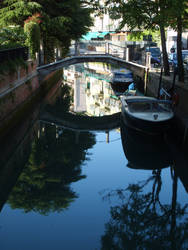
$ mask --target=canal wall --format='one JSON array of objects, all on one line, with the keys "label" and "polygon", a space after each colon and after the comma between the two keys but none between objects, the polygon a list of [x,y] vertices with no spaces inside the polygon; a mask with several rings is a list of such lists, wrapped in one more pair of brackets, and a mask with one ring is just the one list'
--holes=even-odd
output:
[{"label": "canal wall", "polygon": [[[177,75],[175,82],[175,92],[176,92],[178,96],[178,100],[174,108],[176,123],[176,135],[179,139],[178,140],[185,148],[186,144],[188,147],[188,135],[187,131],[188,125],[188,103],[187,105],[188,97],[188,78],[185,78],[185,82],[183,83],[178,81],[178,77]],[[148,78],[146,83],[145,94],[149,96],[152,96],[157,97],[158,93],[160,77],[160,72],[149,72]],[[161,83],[162,87],[168,90],[172,87],[173,81],[173,75],[172,72],[170,76],[162,76],[162,80]]]},{"label": "canal wall", "polygon": [[5,74],[0,76],[0,124],[2,124],[4,120],[8,118],[13,111],[27,98],[32,95],[32,93],[36,91],[39,88],[38,73],[36,70],[37,64],[36,66],[36,62],[28,61],[27,64],[27,68],[23,67],[19,67],[17,71],[15,72]]},{"label": "canal wall", "polygon": [[25,112],[28,112],[34,103],[39,100],[46,95],[51,87],[58,82],[62,82],[62,72],[61,70],[53,72],[46,76],[42,81],[39,79],[39,75],[37,69],[37,62],[29,61],[27,62],[28,66],[26,67],[19,67],[17,71],[10,74],[1,75],[0,78],[0,136],[7,133],[16,123],[20,121]]},{"label": "canal wall", "polygon": [[[3,133],[3,137],[0,137],[0,153],[1,151],[0,158],[0,212],[4,205],[7,200],[10,193],[17,180],[30,155],[32,144],[33,139],[38,136],[40,128],[40,124],[35,122],[38,118],[40,112],[41,106],[41,102],[44,103],[44,102],[53,103],[59,89],[60,81],[59,81],[51,87],[49,92],[45,96],[42,100],[39,97],[39,102],[34,102],[30,107],[31,112],[25,112],[23,115],[23,119],[9,131],[7,135]],[[48,80],[53,79],[52,75]],[[36,126],[33,126],[34,122]],[[22,107],[20,110],[24,109]]]}]

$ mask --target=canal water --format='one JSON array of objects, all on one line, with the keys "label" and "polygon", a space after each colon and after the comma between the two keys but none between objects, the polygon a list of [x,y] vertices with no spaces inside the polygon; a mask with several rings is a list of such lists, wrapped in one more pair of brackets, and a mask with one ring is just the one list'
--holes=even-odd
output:
[{"label": "canal water", "polygon": [[[169,143],[164,136],[147,136],[129,129],[120,121],[119,125],[114,125],[113,118],[120,110],[121,106],[119,100],[112,91],[108,76],[113,66],[101,63],[75,64],[63,70],[62,85],[56,90],[55,95],[42,105],[37,119],[33,114],[28,114],[22,124],[17,128],[1,143],[0,194],[0,250],[7,250],[45,250],[66,250],[131,249],[188,249],[187,239],[188,225],[187,210],[188,174],[187,161],[172,141]],[[102,125],[98,118],[106,117]]]}]

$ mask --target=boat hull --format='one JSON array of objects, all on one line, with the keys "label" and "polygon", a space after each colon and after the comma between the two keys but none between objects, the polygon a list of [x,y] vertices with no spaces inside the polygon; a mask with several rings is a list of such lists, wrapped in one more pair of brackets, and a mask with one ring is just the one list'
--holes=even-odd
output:
[{"label": "boat hull", "polygon": [[122,104],[122,117],[125,124],[130,127],[135,129],[136,130],[151,134],[161,133],[171,128],[174,120],[174,113],[172,109],[171,102],[167,100],[159,100],[155,98],[151,97],[141,96],[122,96],[120,97]]},{"label": "boat hull", "polygon": [[148,134],[157,134],[162,133],[170,129],[172,126],[174,119],[174,117],[168,119],[163,121],[148,121],[136,118],[125,111],[125,110],[122,106],[122,119],[126,126],[127,126],[138,131],[144,132]]},{"label": "boat hull", "polygon": [[112,81],[111,86],[114,92],[119,93],[123,93],[127,90],[128,90],[129,85],[133,82],[132,81],[130,82],[113,82]]}]

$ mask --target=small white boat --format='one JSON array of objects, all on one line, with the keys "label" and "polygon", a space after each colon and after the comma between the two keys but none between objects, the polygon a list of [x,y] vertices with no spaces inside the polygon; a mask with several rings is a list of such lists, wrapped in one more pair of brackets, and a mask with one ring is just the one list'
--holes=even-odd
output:
[{"label": "small white boat", "polygon": [[172,120],[173,120],[174,116],[174,114],[172,106],[172,102],[168,100],[160,100],[152,97],[140,96],[122,96],[120,97],[122,104],[122,114],[123,120],[127,126],[134,128],[137,130],[143,131],[147,133],[159,133],[164,131],[170,128]]},{"label": "small white boat", "polygon": [[131,71],[126,69],[118,69],[120,70],[113,71],[110,75],[110,82],[113,90],[115,90],[117,92],[125,92],[128,88],[128,87],[132,82],[133,84],[133,75]]}]

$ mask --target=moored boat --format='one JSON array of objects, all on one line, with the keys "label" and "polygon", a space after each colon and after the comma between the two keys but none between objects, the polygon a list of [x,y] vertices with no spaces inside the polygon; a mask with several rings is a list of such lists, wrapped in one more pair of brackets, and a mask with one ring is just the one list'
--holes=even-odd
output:
[{"label": "moored boat", "polygon": [[113,71],[110,75],[110,82],[113,90],[117,92],[123,93],[124,92],[128,89],[128,87],[132,82],[133,84],[133,75],[131,71],[126,69],[118,69],[120,70]]},{"label": "moored boat", "polygon": [[123,120],[126,125],[135,129],[138,130],[148,133],[158,133],[163,132],[171,127],[174,116],[174,114],[172,106],[172,102],[168,100],[160,100],[152,97],[140,96],[122,96],[120,97],[122,104],[122,114]]}]

